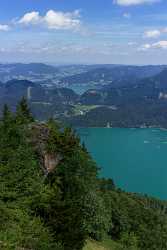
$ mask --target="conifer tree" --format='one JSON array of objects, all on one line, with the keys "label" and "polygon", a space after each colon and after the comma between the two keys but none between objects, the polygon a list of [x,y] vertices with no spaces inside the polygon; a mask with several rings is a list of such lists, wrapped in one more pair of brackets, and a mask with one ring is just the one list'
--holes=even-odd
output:
[{"label": "conifer tree", "polygon": [[24,96],[19,103],[17,107],[16,116],[16,122],[20,124],[26,124],[34,121],[33,117],[28,106],[27,100],[26,100]]},{"label": "conifer tree", "polygon": [[12,113],[11,113],[7,104],[5,104],[3,108],[2,117],[3,124],[4,122],[7,126],[7,122],[8,123],[11,121],[12,117]]}]

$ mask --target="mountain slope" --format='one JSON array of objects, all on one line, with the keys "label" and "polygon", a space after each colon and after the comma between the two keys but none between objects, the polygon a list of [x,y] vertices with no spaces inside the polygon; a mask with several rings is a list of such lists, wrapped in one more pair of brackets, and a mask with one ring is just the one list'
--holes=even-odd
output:
[{"label": "mountain slope", "polygon": [[143,126],[144,124],[148,126],[167,127],[167,70],[163,70],[162,72],[155,76],[139,80],[133,85],[132,83],[128,86],[114,88],[109,86],[99,90],[93,89],[86,92],[80,96],[80,103],[83,105],[96,105],[97,107],[91,110],[87,109],[89,110],[84,115],[76,116],[69,118],[68,121],[77,126],[105,126],[109,121],[113,126],[124,127],[136,127]]},{"label": "mountain slope", "polygon": [[25,80],[20,81],[18,80],[13,80],[0,85],[0,104],[1,108],[5,103],[9,104],[14,111],[18,100],[23,96],[27,97],[33,113],[38,120],[45,120],[51,117],[62,120],[75,126],[105,126],[109,122],[112,126],[125,127],[139,127],[144,125],[148,126],[167,127],[167,70],[165,69],[155,76],[140,79],[133,81],[133,79],[129,80],[129,85],[116,87],[111,85],[106,86],[101,89],[90,89],[81,95],[77,95],[73,90],[65,88],[57,88],[55,87],[49,88],[42,85]]},{"label": "mountain slope", "polygon": [[33,113],[35,114],[38,119],[42,119],[44,120],[55,115],[59,115],[70,110],[70,105],[75,102],[78,98],[78,96],[73,90],[65,88],[46,88],[37,83],[34,83],[30,81],[26,80],[19,80],[15,79],[0,85],[0,104],[1,110],[5,103],[11,106],[12,109],[15,110],[17,103],[23,96],[28,99],[29,102],[32,108]]},{"label": "mountain slope", "polygon": [[121,65],[109,66],[111,65],[105,66],[105,65],[79,74],[75,74],[72,76],[62,78],[61,81],[63,83],[68,83],[69,87],[71,84],[97,84],[101,85],[105,83],[106,84],[112,84],[112,86],[117,86],[115,87],[123,86],[127,86],[130,84],[134,85],[138,79],[149,77],[153,76],[161,72],[167,66],[131,66]]},{"label": "mountain slope", "polygon": [[4,107],[3,116],[0,122],[0,196],[0,248],[6,250],[18,249],[47,250],[82,250],[89,238],[86,248],[90,250],[92,248],[100,250],[113,250],[119,246],[126,250],[167,249],[167,202],[162,201],[149,197],[126,192],[122,191],[115,186],[112,179],[103,179],[98,176],[98,169],[96,164],[80,141],[78,137],[71,128],[62,126],[51,119],[45,123],[35,123],[25,99],[18,104],[16,113],[11,113],[7,106]]}]

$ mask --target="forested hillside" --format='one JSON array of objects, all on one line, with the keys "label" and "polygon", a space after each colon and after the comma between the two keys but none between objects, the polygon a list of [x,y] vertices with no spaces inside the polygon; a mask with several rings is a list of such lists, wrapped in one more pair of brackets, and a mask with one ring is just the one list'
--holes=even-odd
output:
[{"label": "forested hillside", "polygon": [[114,249],[114,244],[118,249],[137,250],[163,250],[167,249],[167,203],[151,198],[125,192],[118,189],[110,179],[102,179],[98,177],[98,168],[87,151],[84,145],[80,145],[80,141],[71,128],[65,127],[59,123],[51,119],[45,123],[39,123],[35,122],[31,114],[25,99],[23,98],[17,107],[16,113],[12,113],[5,104],[3,111],[3,116],[0,122],[0,241],[0,249],[5,250],[21,249],[32,250],[78,250],[87,249],[93,244],[99,246],[105,242],[107,249]]},{"label": "forested hillside", "polygon": [[69,86],[72,84],[79,84],[84,85],[92,83],[96,85],[99,84],[106,83],[111,84],[109,83],[115,84],[116,87],[132,85],[134,85],[138,79],[146,78],[147,77],[151,77],[159,73],[164,69],[167,67],[164,65],[151,65],[143,66],[121,65],[94,65],[94,68],[93,66],[88,68],[86,72],[82,72],[79,74],[75,74],[71,76],[62,77],[62,79],[60,79],[60,83],[65,83]]},{"label": "forested hillside", "polygon": [[72,124],[76,126],[83,126],[87,127],[91,126],[104,127],[108,123],[112,124],[113,127],[138,127],[143,126],[164,127],[166,128],[167,115],[166,111],[167,105],[167,70],[165,69],[160,73],[155,76],[142,79],[134,82],[134,80],[129,80],[126,86],[117,87],[112,84],[109,85],[100,90],[94,89],[86,91],[80,98],[81,107],[86,105],[94,108],[90,109],[90,108],[83,114],[77,115],[79,116],[68,117],[68,121]]}]

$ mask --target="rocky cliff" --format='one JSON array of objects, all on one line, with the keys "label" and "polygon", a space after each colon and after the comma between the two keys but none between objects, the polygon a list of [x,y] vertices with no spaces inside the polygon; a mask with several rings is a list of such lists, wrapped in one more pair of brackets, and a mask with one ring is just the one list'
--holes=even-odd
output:
[{"label": "rocky cliff", "polygon": [[52,153],[48,152],[47,147],[46,147],[49,136],[50,131],[48,126],[46,124],[42,123],[37,123],[30,125],[31,141],[36,152],[39,157],[41,165],[41,167],[46,175],[51,172],[56,168],[63,158],[63,156],[59,153]]}]

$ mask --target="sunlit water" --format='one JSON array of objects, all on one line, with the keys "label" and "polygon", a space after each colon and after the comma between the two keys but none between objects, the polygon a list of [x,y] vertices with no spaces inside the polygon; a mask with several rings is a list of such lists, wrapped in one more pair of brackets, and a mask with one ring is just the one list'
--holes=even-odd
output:
[{"label": "sunlit water", "polygon": [[163,199],[167,199],[167,131],[159,129],[140,129],[118,128],[81,128],[77,129],[82,141],[84,141],[87,148],[97,163],[101,168],[100,175],[106,177],[114,178],[113,179],[117,186],[127,191],[136,192],[146,194]]}]

